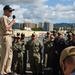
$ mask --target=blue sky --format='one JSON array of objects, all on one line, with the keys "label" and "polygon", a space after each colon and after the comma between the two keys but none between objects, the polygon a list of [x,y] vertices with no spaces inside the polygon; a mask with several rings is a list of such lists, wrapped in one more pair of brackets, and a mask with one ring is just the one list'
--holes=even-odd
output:
[{"label": "blue sky", "polygon": [[[69,23],[75,23],[75,1],[73,0],[4,0],[6,1],[0,0],[0,8],[1,8],[5,7],[4,6],[9,4],[11,7],[15,9],[15,10],[12,15],[16,15],[16,22],[18,22],[23,23],[24,21],[33,22],[41,22],[48,21],[54,23],[60,23],[64,22]],[[1,9],[0,10],[0,17],[3,13],[3,10]]]},{"label": "blue sky", "polygon": [[47,4],[49,6],[54,6],[59,3],[60,4],[64,5],[64,6],[68,5],[72,5],[74,2],[74,0],[49,0],[44,4]]}]

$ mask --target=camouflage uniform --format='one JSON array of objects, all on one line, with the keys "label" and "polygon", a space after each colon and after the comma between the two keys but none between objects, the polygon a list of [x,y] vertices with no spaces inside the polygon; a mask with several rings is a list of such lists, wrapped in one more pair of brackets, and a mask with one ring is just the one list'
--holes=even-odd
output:
[{"label": "camouflage uniform", "polygon": [[[27,53],[26,48],[23,52],[23,72],[25,75],[26,67],[27,55]],[[25,34],[23,33],[21,33],[21,41],[23,46],[24,44],[24,48],[25,47],[27,40],[25,38]]]},{"label": "camouflage uniform", "polygon": [[48,54],[48,63],[47,61],[48,65],[47,66],[51,68],[53,68],[53,62],[54,52],[53,48],[54,38],[56,38],[52,35],[51,34],[50,44],[50,48]]},{"label": "camouflage uniform", "polygon": [[72,32],[68,33],[67,38],[69,38],[65,41],[67,42],[67,46],[70,46],[71,45],[72,37],[72,33],[70,33]]},{"label": "camouflage uniform", "polygon": [[17,41],[17,36],[15,34],[13,37],[12,45],[14,45]]},{"label": "camouflage uniform", "polygon": [[56,30],[53,30],[53,36],[56,37],[57,35]]},{"label": "camouflage uniform", "polygon": [[25,50],[25,48],[23,44],[22,46],[22,42],[16,42],[15,44],[14,42],[13,51],[13,62],[14,72],[21,74],[24,72],[22,72],[23,70],[23,50]]},{"label": "camouflage uniform", "polygon": [[[44,48],[44,56],[43,65],[46,67],[49,65],[47,64],[48,62],[48,56],[50,51],[51,43],[50,37],[46,36],[43,40]],[[50,33],[49,32],[49,34],[50,34]]]},{"label": "camouflage uniform", "polygon": [[[26,48],[29,52],[29,60],[32,72],[34,73],[38,72],[37,73],[41,72],[41,68],[40,66],[41,60],[40,62],[41,58],[41,53],[40,55],[42,47],[41,41],[40,43],[38,39],[34,40],[31,39],[27,42],[26,47]],[[33,34],[32,33],[32,35],[33,35]],[[35,34],[34,35],[35,37]]]},{"label": "camouflage uniform", "polygon": [[[12,45],[14,48],[15,43],[17,43],[17,36],[15,34],[13,37]],[[14,65],[13,58],[12,60],[12,68],[11,66],[12,72],[14,70],[13,65]]]}]

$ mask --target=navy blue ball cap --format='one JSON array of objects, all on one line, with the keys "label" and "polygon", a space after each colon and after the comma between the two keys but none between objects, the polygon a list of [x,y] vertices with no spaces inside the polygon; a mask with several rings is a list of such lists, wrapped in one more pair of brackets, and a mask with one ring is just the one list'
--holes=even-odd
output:
[{"label": "navy blue ball cap", "polygon": [[2,9],[4,10],[13,11],[16,10],[12,8],[8,5],[7,5]]}]

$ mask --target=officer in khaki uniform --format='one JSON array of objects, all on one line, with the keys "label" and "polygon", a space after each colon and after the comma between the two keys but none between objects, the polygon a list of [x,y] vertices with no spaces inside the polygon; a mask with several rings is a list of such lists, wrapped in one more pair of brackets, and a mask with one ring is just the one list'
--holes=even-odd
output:
[{"label": "officer in khaki uniform", "polygon": [[1,53],[1,59],[0,68],[0,72],[1,74],[5,74],[9,72],[11,72],[12,56],[13,52],[12,54],[13,51],[12,50],[12,37],[11,39],[12,31],[12,26],[15,22],[15,19],[14,19],[10,22],[8,18],[12,15],[12,11],[13,11],[15,10],[10,7],[8,6],[10,5],[6,5],[3,9],[4,13],[2,17],[0,17],[0,40],[2,48]]},{"label": "officer in khaki uniform", "polygon": [[36,34],[34,33],[33,33],[30,40],[27,42],[26,46],[26,50],[30,51],[29,52],[29,60],[31,69],[33,73],[41,73],[41,63],[40,65],[41,61],[41,53],[42,45],[40,41],[38,39]]}]

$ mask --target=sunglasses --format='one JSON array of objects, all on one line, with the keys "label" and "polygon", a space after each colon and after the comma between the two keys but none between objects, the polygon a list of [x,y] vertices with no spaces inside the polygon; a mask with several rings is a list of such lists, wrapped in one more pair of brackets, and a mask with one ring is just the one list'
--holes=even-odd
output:
[{"label": "sunglasses", "polygon": [[12,12],[12,10],[9,10],[9,12]]},{"label": "sunglasses", "polygon": [[62,34],[57,34],[60,35]]},{"label": "sunglasses", "polygon": [[35,37],[33,34],[32,37]]}]

